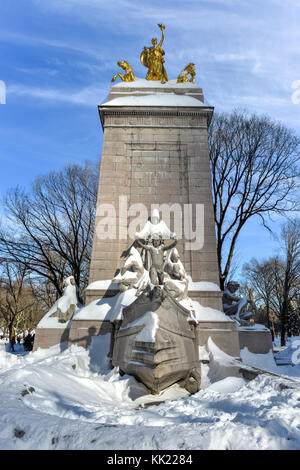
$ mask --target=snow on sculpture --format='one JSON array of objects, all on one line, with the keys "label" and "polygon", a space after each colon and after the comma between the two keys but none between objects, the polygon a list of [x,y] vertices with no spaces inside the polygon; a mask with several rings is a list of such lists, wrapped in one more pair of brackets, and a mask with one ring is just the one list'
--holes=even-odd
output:
[{"label": "snow on sculpture", "polygon": [[159,236],[163,239],[172,239],[177,235],[173,232],[171,232],[164,221],[160,219],[159,213],[158,209],[154,209],[151,215],[150,220],[147,221],[143,228],[140,232],[136,232],[135,237],[137,239],[141,239],[146,240],[155,234]]},{"label": "snow on sculpture", "polygon": [[73,276],[70,276],[64,279],[63,288],[63,294],[61,298],[59,298],[52,308],[51,310],[55,309],[53,313],[48,317],[58,317],[58,323],[65,323],[69,321],[72,317],[75,311],[80,305],[78,298],[78,290]]},{"label": "snow on sculpture", "polygon": [[188,292],[188,286],[189,282],[187,274],[181,261],[180,256],[177,249],[173,248],[170,253],[164,267],[165,275],[164,285],[167,291],[172,295],[179,301],[187,298]]},{"label": "snow on sculpture", "polygon": [[125,261],[119,272],[112,280],[112,282],[118,284],[121,291],[122,292],[131,288],[135,288],[139,290],[143,290],[147,286],[149,282],[149,276],[148,272],[144,268],[143,263],[140,254],[134,246],[132,246],[129,251],[129,253],[125,260]]}]

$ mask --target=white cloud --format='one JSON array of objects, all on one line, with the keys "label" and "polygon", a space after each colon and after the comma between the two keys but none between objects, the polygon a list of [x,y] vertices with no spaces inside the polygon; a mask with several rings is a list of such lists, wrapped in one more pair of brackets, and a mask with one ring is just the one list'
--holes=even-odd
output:
[{"label": "white cloud", "polygon": [[75,52],[81,54],[85,56],[91,56],[97,59],[101,58],[101,54],[99,50],[84,46],[83,44],[71,43],[67,37],[65,41],[55,40],[50,38],[33,35],[24,34],[19,32],[6,31],[3,27],[0,31],[0,36],[1,40],[12,43],[16,43],[22,45],[27,45],[35,47],[39,47],[44,46],[52,48],[63,49]]},{"label": "white cloud", "polygon": [[7,87],[7,94],[13,96],[26,96],[54,102],[66,102],[74,104],[90,106],[96,106],[104,100],[108,90],[97,85],[85,87],[77,91],[73,91],[34,87],[18,84],[12,84]]}]

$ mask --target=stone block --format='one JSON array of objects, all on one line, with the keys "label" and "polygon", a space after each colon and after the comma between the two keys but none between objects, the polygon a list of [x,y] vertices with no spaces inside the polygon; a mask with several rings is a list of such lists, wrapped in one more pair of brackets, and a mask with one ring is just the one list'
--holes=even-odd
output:
[{"label": "stone block", "polygon": [[73,344],[87,348],[91,343],[93,336],[104,335],[109,333],[112,334],[113,332],[113,328],[112,324],[108,321],[96,320],[79,320],[73,319],[71,325],[70,332],[68,342],[68,346],[71,346]]},{"label": "stone block", "polygon": [[69,339],[69,329],[57,328],[37,328],[36,330],[34,344],[33,351],[35,351],[39,348],[48,348],[55,345],[61,344],[63,348],[63,343],[67,343]]},{"label": "stone block", "polygon": [[238,332],[239,334],[239,342],[240,350],[246,347],[251,353],[258,354],[266,354],[271,350],[273,350],[272,338],[270,330],[257,330],[253,329],[253,331],[250,326],[249,328],[239,328]]},{"label": "stone block", "polygon": [[209,336],[217,346],[228,355],[239,358],[240,356],[239,339],[239,335],[237,330],[236,323],[231,321],[225,322],[215,322],[202,322],[197,325],[196,329],[196,333],[197,341],[199,346],[204,346],[207,342]]}]

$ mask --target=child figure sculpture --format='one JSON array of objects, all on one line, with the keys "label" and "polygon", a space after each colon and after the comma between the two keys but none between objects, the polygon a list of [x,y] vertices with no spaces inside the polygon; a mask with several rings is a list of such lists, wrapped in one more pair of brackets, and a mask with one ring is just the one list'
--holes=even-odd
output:
[{"label": "child figure sculpture", "polygon": [[151,265],[149,270],[150,280],[153,285],[162,285],[164,280],[164,264],[165,260],[164,253],[169,250],[175,247],[177,243],[177,239],[175,239],[173,243],[167,247],[164,245],[163,241],[159,235],[153,234],[150,240],[150,244],[146,245],[139,240],[136,241],[143,249],[150,253],[151,261]]}]

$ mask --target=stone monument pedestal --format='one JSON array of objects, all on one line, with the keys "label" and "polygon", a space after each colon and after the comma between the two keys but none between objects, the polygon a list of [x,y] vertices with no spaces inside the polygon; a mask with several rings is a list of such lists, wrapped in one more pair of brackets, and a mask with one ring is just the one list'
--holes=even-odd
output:
[{"label": "stone monument pedestal", "polygon": [[273,350],[272,336],[270,330],[266,328],[256,329],[254,325],[254,327],[239,327],[238,330],[240,351],[246,347],[251,353],[260,354],[267,354],[271,350]]},{"label": "stone monument pedestal", "polygon": [[62,345],[64,343],[68,345],[70,328],[36,328],[33,350],[34,352],[39,348],[48,348],[58,344]]},{"label": "stone monument pedestal", "polygon": [[240,357],[239,334],[237,328],[236,323],[231,321],[226,322],[210,321],[203,321],[198,324],[196,329],[196,333],[197,341],[198,346],[204,346],[207,342],[209,336],[217,346],[228,355],[238,358]]},{"label": "stone monument pedestal", "polygon": [[[122,82],[111,87],[108,100],[98,108],[104,133],[94,237],[89,280],[90,285],[113,278],[120,264],[120,255],[133,241],[128,230],[129,225],[135,215],[129,216],[128,210],[135,204],[142,204],[148,212],[141,224],[143,225],[151,214],[155,204],[169,227],[169,221],[165,216],[168,209],[171,218],[170,229],[176,232],[179,239],[177,247],[186,270],[195,283],[203,281],[216,285],[216,292],[211,291],[201,297],[207,304],[216,309],[221,309],[217,258],[208,145],[208,128],[214,108],[205,104],[202,89],[193,83],[176,83],[175,79],[164,84],[138,79],[133,82]],[[106,231],[116,235],[108,238],[101,236],[101,225],[104,215],[103,206],[106,202],[115,208],[115,217],[108,216],[106,220]],[[99,297],[99,289],[88,288],[85,295],[87,303]],[[181,215],[179,229],[174,230],[175,220],[175,213]]]}]

